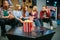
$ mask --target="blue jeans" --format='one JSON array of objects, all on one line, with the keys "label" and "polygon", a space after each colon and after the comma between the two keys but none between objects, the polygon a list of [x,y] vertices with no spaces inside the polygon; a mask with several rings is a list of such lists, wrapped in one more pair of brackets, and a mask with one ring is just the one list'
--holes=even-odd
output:
[{"label": "blue jeans", "polygon": [[39,21],[39,19],[34,19],[34,22],[36,27],[40,27],[41,25]]}]

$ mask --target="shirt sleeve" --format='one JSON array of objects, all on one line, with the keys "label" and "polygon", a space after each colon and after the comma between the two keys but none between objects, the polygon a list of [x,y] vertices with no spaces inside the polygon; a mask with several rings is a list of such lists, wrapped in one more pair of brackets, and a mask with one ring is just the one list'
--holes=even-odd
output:
[{"label": "shirt sleeve", "polygon": [[3,11],[0,7],[0,19],[3,15]]},{"label": "shirt sleeve", "polygon": [[19,16],[20,14],[20,18],[24,17],[22,15],[22,11],[20,11]]},{"label": "shirt sleeve", "polygon": [[18,19],[16,15],[16,11],[13,11],[13,14],[16,19]]},{"label": "shirt sleeve", "polygon": [[43,17],[43,12],[41,10],[40,15],[41,20]]}]

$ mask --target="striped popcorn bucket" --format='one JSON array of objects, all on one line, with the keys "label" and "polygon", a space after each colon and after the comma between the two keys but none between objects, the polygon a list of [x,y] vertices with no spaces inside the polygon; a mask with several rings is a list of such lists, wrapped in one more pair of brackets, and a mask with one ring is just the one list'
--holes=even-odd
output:
[{"label": "striped popcorn bucket", "polygon": [[23,25],[23,31],[25,32],[29,32],[27,33],[32,32],[33,22],[24,22]]}]

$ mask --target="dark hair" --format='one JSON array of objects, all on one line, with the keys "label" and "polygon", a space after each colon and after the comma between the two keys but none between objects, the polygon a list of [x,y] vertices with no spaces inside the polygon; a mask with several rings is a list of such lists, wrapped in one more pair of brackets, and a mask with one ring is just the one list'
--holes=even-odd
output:
[{"label": "dark hair", "polygon": [[28,8],[28,5],[26,5],[24,6]]},{"label": "dark hair", "polygon": [[22,5],[21,8],[20,10],[22,10]]},{"label": "dark hair", "polygon": [[8,7],[4,6],[5,1],[9,2],[6,0],[4,0],[3,3],[3,9],[7,9],[6,10],[9,8],[9,4]]}]

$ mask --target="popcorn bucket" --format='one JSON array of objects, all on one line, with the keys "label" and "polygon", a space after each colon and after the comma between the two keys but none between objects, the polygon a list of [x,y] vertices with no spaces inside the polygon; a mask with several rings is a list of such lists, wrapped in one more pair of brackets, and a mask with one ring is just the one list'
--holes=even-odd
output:
[{"label": "popcorn bucket", "polygon": [[23,26],[23,31],[26,32],[32,32],[33,22],[31,21],[24,21]]}]

